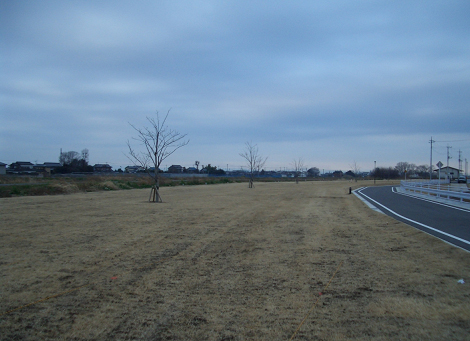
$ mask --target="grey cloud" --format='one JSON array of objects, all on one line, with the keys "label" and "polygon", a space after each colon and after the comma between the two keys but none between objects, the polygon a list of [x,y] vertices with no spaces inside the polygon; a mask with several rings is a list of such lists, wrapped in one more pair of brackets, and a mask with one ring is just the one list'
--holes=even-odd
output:
[{"label": "grey cloud", "polygon": [[[287,3],[267,1],[178,1],[106,2],[23,1],[2,3],[0,22],[2,54],[1,108],[3,125],[2,134],[10,141],[43,141],[47,147],[67,138],[77,145],[84,139],[92,142],[106,154],[110,144],[124,144],[129,137],[128,120],[140,122],[156,110],[165,111],[171,107],[177,129],[189,132],[195,144],[216,141],[234,144],[257,138],[268,143],[312,140],[385,135],[462,134],[470,130],[469,100],[470,84],[470,25],[467,17],[470,7],[467,1],[397,1],[327,1],[323,2],[297,1]],[[5,155],[18,155],[21,149],[13,142],[0,151]],[[74,134],[60,134],[74,126]],[[83,144],[93,155],[93,146]]]}]

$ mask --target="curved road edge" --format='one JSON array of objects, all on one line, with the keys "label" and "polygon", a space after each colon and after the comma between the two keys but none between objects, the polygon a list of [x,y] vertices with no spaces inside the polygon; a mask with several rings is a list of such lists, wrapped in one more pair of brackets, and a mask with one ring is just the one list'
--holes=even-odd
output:
[{"label": "curved road edge", "polygon": [[[361,187],[353,191],[353,194],[366,204],[371,209],[380,213],[385,214],[395,219],[405,223],[410,226],[418,229],[449,244],[462,249],[470,253],[470,241],[464,239],[451,234],[431,226],[422,223],[404,216],[394,211],[388,207],[382,204],[361,192],[368,187]],[[421,198],[414,198],[418,200]],[[391,190],[395,193],[397,192]],[[441,235],[442,237],[438,236]]]}]

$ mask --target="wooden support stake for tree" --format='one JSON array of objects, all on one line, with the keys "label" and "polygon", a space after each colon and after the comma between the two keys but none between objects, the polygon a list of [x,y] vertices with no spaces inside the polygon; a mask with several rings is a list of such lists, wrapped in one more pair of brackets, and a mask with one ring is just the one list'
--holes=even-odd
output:
[{"label": "wooden support stake for tree", "polygon": [[150,195],[149,198],[149,202],[162,202],[162,200],[160,196],[159,192],[156,186],[153,186],[151,189]]}]

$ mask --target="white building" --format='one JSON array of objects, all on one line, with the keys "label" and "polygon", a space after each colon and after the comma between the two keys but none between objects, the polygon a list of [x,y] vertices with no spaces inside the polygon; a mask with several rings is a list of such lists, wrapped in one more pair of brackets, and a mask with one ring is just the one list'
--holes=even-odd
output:
[{"label": "white building", "polygon": [[[460,172],[457,168],[449,167],[442,167],[440,170],[440,178],[449,179],[456,179],[460,176]],[[439,176],[439,169],[433,171]]]}]

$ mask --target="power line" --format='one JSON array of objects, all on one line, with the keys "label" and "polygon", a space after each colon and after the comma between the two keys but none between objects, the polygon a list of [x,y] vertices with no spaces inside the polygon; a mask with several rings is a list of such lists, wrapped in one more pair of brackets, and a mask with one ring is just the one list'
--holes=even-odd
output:
[{"label": "power line", "polygon": [[457,140],[441,141],[433,141],[437,143],[437,142],[441,143],[439,142],[457,142],[470,141],[470,139],[466,139],[462,140]]}]

